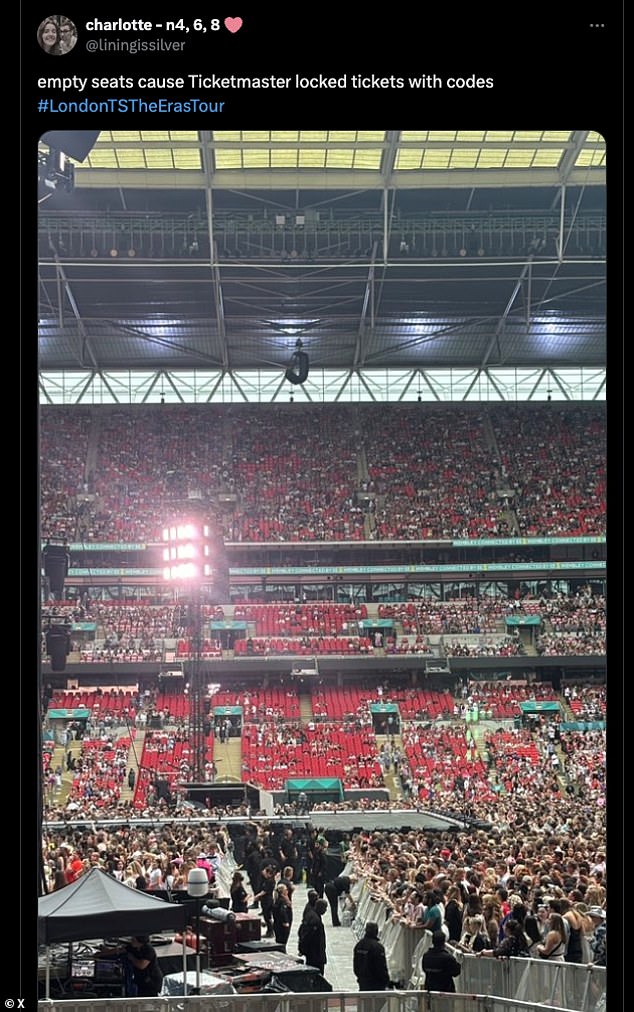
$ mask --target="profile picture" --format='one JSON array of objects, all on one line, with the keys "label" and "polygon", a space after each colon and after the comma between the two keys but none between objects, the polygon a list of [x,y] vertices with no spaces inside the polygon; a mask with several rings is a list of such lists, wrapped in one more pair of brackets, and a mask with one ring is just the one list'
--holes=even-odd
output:
[{"label": "profile picture", "polygon": [[74,47],[77,41],[77,30],[75,24],[68,18],[62,15],[52,15],[41,22],[37,31],[38,43],[43,50],[50,55],[65,55]]}]

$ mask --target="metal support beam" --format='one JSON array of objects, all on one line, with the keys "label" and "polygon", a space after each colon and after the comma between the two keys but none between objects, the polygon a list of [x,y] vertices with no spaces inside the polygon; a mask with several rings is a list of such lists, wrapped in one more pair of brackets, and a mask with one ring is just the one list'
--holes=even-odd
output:
[{"label": "metal support beam", "polygon": [[220,344],[222,368],[225,372],[229,370],[229,357],[226,332],[223,295],[220,276],[217,244],[214,237],[213,216],[213,185],[213,167],[211,163],[211,155],[212,135],[210,131],[201,131],[201,137],[203,144],[201,152],[205,178],[206,213],[210,255],[210,260],[209,264],[212,278],[218,339]]},{"label": "metal support beam", "polygon": [[566,188],[565,183],[561,186],[560,197],[560,217],[558,239],[557,257],[560,265],[562,265],[565,248],[567,241],[564,236],[565,224],[564,220],[565,210],[565,198]]},{"label": "metal support beam", "polygon": [[[574,131],[572,135],[571,142],[561,160],[559,167],[559,171],[560,181],[563,188],[569,182],[577,159],[587,140],[589,131]],[[552,206],[554,208],[560,198],[559,192],[554,198]]]},{"label": "metal support beam", "polygon": [[493,350],[499,339],[509,313],[521,288],[524,279],[527,274],[529,267],[533,257],[529,257],[528,261],[523,269],[497,325],[480,364],[480,368],[484,369],[487,364]]},{"label": "metal support beam", "polygon": [[478,381],[482,371],[478,368],[475,372],[473,379],[466,391],[463,397],[463,400],[467,400],[470,393]]},{"label": "metal support beam", "polygon": [[383,200],[388,189],[392,187],[394,171],[397,156],[400,143],[401,131],[386,131],[387,146],[383,153],[381,167],[381,171],[384,181]]},{"label": "metal support beam", "polygon": [[370,315],[370,332],[374,333],[375,317],[374,288],[376,257],[378,246],[378,241],[374,240],[373,244],[363,301],[360,322],[355,345],[352,369],[355,370],[364,365],[365,357],[364,339],[366,331],[366,320],[369,309]]},{"label": "metal support beam", "polygon": [[[94,369],[98,370],[99,366],[79,311],[79,309],[63,267],[56,255],[56,266],[58,281],[61,285],[68,300],[77,323],[80,340],[80,346],[78,356],[81,367],[86,367],[86,356]],[[60,328],[64,327],[61,291],[59,297]]]},{"label": "metal support beam", "polygon": [[419,370],[413,370],[398,400],[404,400],[405,396],[419,372]]},{"label": "metal support beam", "polygon": [[426,374],[424,369],[421,373],[423,379],[430,390],[436,400],[441,401],[437,391],[435,390]]},{"label": "metal support beam", "polygon": [[487,368],[483,371],[489,382],[498,393],[502,401],[506,401],[507,399],[505,396],[503,391]]},{"label": "metal support beam", "polygon": [[537,390],[541,384],[543,379],[546,372],[545,368],[540,371],[538,378],[536,382],[532,388],[528,396],[528,400],[532,400],[534,394]]},{"label": "metal support beam", "polygon": [[343,393],[350,382],[354,371],[350,370],[347,374],[343,382],[334,399],[335,402],[338,402]]},{"label": "metal support beam", "polygon": [[560,390],[563,394],[566,400],[571,400],[570,395],[562,383],[557,374],[556,370],[548,370],[549,374],[553,379]]}]

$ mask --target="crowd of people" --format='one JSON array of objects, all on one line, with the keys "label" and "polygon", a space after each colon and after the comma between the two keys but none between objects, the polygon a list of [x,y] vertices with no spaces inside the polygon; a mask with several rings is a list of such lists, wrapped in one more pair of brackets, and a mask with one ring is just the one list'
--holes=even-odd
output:
[{"label": "crowd of people", "polygon": [[[454,958],[459,951],[485,956],[526,956],[606,966],[607,882],[605,836],[584,807],[526,802],[521,808],[516,801],[503,817],[486,829],[466,828],[441,832],[411,829],[340,831],[322,829],[316,807],[309,822],[256,819],[243,812],[243,820],[224,825],[221,818],[195,824],[158,819],[144,827],[103,822],[43,829],[43,872],[47,890],[59,890],[96,866],[134,890],[185,890],[190,870],[205,867],[213,896],[226,896],[234,913],[260,908],[265,935],[285,947],[295,939],[307,962],[327,975],[324,917],[330,916],[333,927],[353,923],[357,915],[358,885],[382,903],[385,917],[408,931],[429,930],[433,952],[448,944]],[[378,990],[392,985],[380,949],[369,941],[378,941],[378,930],[367,922],[351,955],[360,990]],[[294,909],[293,896],[302,880],[308,887],[307,902],[303,910]],[[233,870],[230,882],[218,869],[230,857]],[[425,984],[432,990],[444,990],[433,972]],[[422,963],[427,974],[438,961],[430,959]],[[376,956],[376,967],[369,969],[368,952]]]},{"label": "crowd of people", "polygon": [[162,410],[139,408],[98,409],[51,407],[42,409],[42,497],[43,535],[87,542],[159,542],[166,509],[181,498],[183,488],[207,499],[241,491],[232,511],[219,515],[225,541],[400,540],[404,539],[605,534],[605,411],[603,405],[565,406],[551,412],[506,404],[475,409],[442,407],[423,411],[416,405],[308,406],[290,425],[284,408],[165,405]]}]

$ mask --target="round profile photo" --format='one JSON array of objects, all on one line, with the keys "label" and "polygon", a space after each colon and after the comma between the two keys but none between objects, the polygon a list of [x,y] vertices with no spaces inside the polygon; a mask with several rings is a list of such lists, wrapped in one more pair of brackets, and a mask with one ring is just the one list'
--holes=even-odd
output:
[{"label": "round profile photo", "polygon": [[41,22],[37,31],[38,44],[45,52],[51,55],[65,55],[74,47],[77,41],[77,30],[75,24],[68,18],[62,15],[52,15]]}]

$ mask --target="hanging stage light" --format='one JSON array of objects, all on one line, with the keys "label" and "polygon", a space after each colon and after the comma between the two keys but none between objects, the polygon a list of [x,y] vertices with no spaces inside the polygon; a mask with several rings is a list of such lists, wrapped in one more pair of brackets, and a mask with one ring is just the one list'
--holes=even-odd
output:
[{"label": "hanging stage light", "polygon": [[285,373],[285,377],[290,383],[295,385],[304,383],[307,378],[309,370],[309,361],[307,353],[301,350],[303,346],[301,339],[298,338],[296,344],[296,350],[292,357],[291,362]]}]

